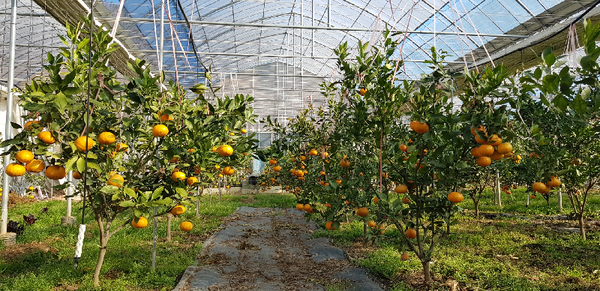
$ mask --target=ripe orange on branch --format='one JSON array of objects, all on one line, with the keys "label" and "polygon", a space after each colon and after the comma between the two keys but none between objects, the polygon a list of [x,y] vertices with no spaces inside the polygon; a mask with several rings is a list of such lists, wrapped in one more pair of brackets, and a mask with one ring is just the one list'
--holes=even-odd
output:
[{"label": "ripe orange on branch", "polygon": [[111,175],[107,184],[110,185],[114,186],[118,188],[122,187],[124,180],[123,176],[122,176],[118,174],[114,174],[112,175]]},{"label": "ripe orange on branch", "polygon": [[172,179],[176,181],[182,181],[186,179],[186,177],[185,173],[178,171],[172,173]]},{"label": "ripe orange on branch", "polygon": [[115,142],[116,140],[116,136],[111,132],[103,132],[99,135],[98,140],[98,142],[101,144],[105,145],[109,145]]},{"label": "ripe orange on branch", "polygon": [[553,187],[553,188],[561,186],[561,180],[556,177],[552,176],[550,180],[546,183],[548,187]]},{"label": "ripe orange on branch", "polygon": [[222,146],[218,147],[217,151],[219,154],[219,155],[227,157],[232,155],[234,150],[233,149],[230,145],[220,145]]},{"label": "ripe orange on branch", "polygon": [[159,125],[155,125],[152,130],[152,134],[156,137],[165,137],[167,134],[168,136],[169,131],[168,127],[162,124],[157,124]]},{"label": "ripe orange on branch", "polygon": [[368,209],[366,207],[362,207],[358,209],[356,213],[359,216],[364,217],[368,215],[369,213]]},{"label": "ripe orange on branch", "polygon": [[76,139],[74,143],[77,149],[84,152],[88,150],[92,149],[95,144],[95,143],[91,138],[83,136],[80,136],[80,137]]},{"label": "ripe orange on branch", "polygon": [[326,223],[326,229],[329,230],[334,230],[336,229],[335,226],[334,226],[332,221],[330,221]]},{"label": "ripe orange on branch", "polygon": [[549,188],[546,184],[540,182],[536,182],[532,185],[532,189],[534,192],[543,193],[548,193],[550,189]]},{"label": "ripe orange on branch", "polygon": [[173,207],[170,212],[173,215],[178,216],[184,213],[185,213],[186,209],[185,206],[181,205],[176,205],[178,206]]},{"label": "ripe orange on branch", "polygon": [[509,143],[500,143],[502,144],[498,145],[497,151],[501,154],[508,154],[512,152],[513,148],[511,144]]},{"label": "ripe orange on branch", "polygon": [[56,140],[55,139],[49,131],[43,131],[38,134],[38,138],[47,144],[51,144],[55,143]]},{"label": "ripe orange on branch", "polygon": [[185,221],[180,224],[180,230],[185,231],[183,232],[188,232],[192,230],[193,226],[193,224],[192,223],[188,221]]},{"label": "ripe orange on branch", "polygon": [[481,156],[490,157],[494,154],[494,147],[490,145],[484,145],[486,144],[479,146],[478,151]]},{"label": "ripe orange on branch", "polygon": [[417,237],[417,231],[414,229],[410,228],[406,230],[406,234],[408,238],[413,239]]},{"label": "ripe orange on branch", "polygon": [[5,171],[8,176],[14,177],[21,176],[25,174],[26,170],[25,166],[22,165],[17,163],[11,163],[13,164],[9,164],[6,168]]},{"label": "ripe orange on branch", "polygon": [[477,164],[482,167],[486,167],[490,165],[491,163],[491,158],[489,157],[483,156],[477,159]]},{"label": "ripe orange on branch", "polygon": [[134,228],[145,228],[148,224],[148,223],[147,219],[143,217],[139,217],[136,223],[135,219],[136,218],[132,219],[131,223]]},{"label": "ripe orange on branch", "polygon": [[463,201],[464,200],[464,196],[461,193],[457,192],[450,192],[452,193],[448,194],[448,200],[452,202],[453,203],[459,203]]},{"label": "ripe orange on branch", "polygon": [[45,165],[43,161],[35,159],[30,162],[26,164],[26,169],[28,172],[37,173],[41,172],[45,169]]},{"label": "ripe orange on branch", "polygon": [[410,128],[416,132],[420,134],[423,134],[429,131],[429,126],[427,123],[423,123],[418,121],[412,121],[410,124]]},{"label": "ripe orange on branch", "polygon": [[399,185],[395,188],[395,192],[399,194],[402,194],[407,193],[408,189],[406,185]]},{"label": "ripe orange on branch", "polygon": [[64,167],[56,165],[55,165],[47,167],[45,174],[47,178],[55,180],[58,180],[66,177],[66,172]]},{"label": "ripe orange on branch", "polygon": [[34,158],[34,156],[32,152],[27,150],[22,150],[18,152],[17,151],[16,158],[17,160],[22,163],[26,163],[24,164],[31,162]]}]

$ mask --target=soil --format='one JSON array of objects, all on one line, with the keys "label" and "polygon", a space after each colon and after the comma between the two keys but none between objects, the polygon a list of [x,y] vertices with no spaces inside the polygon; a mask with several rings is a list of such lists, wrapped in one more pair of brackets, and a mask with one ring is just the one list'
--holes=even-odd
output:
[{"label": "soil", "polygon": [[7,261],[13,261],[17,260],[22,257],[30,254],[35,252],[39,252],[55,254],[57,251],[54,247],[50,247],[49,243],[41,242],[31,242],[33,243],[21,244],[17,244],[9,246],[5,249],[0,252],[0,259]]}]

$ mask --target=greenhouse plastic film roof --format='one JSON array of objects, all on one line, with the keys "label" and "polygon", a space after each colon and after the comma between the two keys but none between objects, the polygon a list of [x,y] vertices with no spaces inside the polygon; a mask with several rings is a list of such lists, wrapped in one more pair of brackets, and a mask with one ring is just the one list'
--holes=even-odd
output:
[{"label": "greenhouse plastic film roof", "polygon": [[[185,87],[204,81],[204,66],[212,69],[215,83],[224,88],[220,94],[250,94],[256,97],[255,107],[260,116],[272,115],[284,119],[294,115],[309,102],[319,102],[318,84],[325,79],[335,79],[339,76],[333,51],[341,42],[348,42],[350,48],[356,48],[359,41],[377,41],[385,28],[406,33],[398,36],[404,42],[398,53],[406,61],[401,78],[416,79],[429,68],[422,61],[429,59],[431,45],[446,51],[451,55],[448,59],[451,69],[459,70],[502,58],[516,50],[510,48],[545,33],[550,37],[597,4],[596,0],[569,1],[553,0],[360,0],[346,1],[342,0],[232,1],[165,0],[163,69],[169,78],[177,79]],[[56,35],[64,32],[64,22],[75,22],[89,11],[90,1],[32,0],[18,0],[16,82],[23,81],[40,72],[47,51],[55,53],[62,44]],[[161,0],[125,0],[121,14],[118,0],[97,0],[93,6],[98,22],[111,29],[119,15],[117,38],[123,48],[112,62],[122,74],[127,74],[126,62],[134,58],[146,59],[156,73],[159,67]],[[2,36],[0,80],[5,82],[7,75],[10,11],[10,0],[0,3],[1,31]]]}]

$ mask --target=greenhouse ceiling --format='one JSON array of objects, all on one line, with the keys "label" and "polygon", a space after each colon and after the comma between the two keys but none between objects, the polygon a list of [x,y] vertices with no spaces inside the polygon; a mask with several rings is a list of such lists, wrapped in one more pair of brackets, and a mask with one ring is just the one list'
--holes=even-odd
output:
[{"label": "greenhouse ceiling", "polygon": [[[123,74],[127,74],[126,59],[141,58],[150,62],[154,71],[159,69],[160,39],[163,32],[164,55],[163,70],[172,78],[176,78],[186,86],[202,81],[204,67],[211,67],[217,80],[236,74],[255,74],[251,69],[261,65],[277,62],[299,68],[292,74],[334,78],[338,76],[333,49],[343,42],[349,42],[349,47],[356,48],[358,41],[377,41],[386,27],[394,31],[405,32],[397,37],[403,44],[398,50],[405,62],[402,78],[415,79],[428,70],[423,61],[430,58],[429,48],[435,46],[450,53],[449,65],[458,70],[489,62],[513,53],[520,44],[533,44],[560,31],[584,14],[588,16],[599,1],[593,0],[572,1],[550,0],[357,0],[289,0],[285,1],[231,0],[200,1],[196,0],[162,0],[138,0],[125,0],[120,8],[120,0],[98,0],[93,3],[98,24],[104,24],[109,30],[118,22],[116,36],[123,49],[113,63]],[[17,84],[40,72],[46,52],[56,52],[63,45],[55,35],[63,33],[65,22],[74,23],[89,12],[90,1],[32,0],[18,0],[16,74]],[[4,84],[7,78],[10,11],[10,1],[3,1],[0,5],[0,16],[2,20],[0,56],[1,61],[0,80]],[[162,6],[164,9],[164,25],[161,29]]]}]

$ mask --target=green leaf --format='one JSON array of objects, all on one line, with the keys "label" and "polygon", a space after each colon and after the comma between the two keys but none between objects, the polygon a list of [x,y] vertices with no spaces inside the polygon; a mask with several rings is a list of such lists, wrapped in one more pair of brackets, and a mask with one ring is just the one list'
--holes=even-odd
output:
[{"label": "green leaf", "polygon": [[84,173],[85,171],[85,159],[81,158],[83,159],[78,159],[76,165],[77,165],[77,169],[80,173]]},{"label": "green leaf", "polygon": [[[79,157],[77,155],[70,158],[65,165],[65,168],[66,172],[72,171],[74,166],[77,161]],[[84,173],[82,172],[80,171],[80,173]]]},{"label": "green leaf", "polygon": [[111,194],[117,192],[119,188],[116,187],[111,185],[105,185],[99,190],[103,193],[107,194]]},{"label": "green leaf", "polygon": [[130,197],[137,198],[138,196],[135,191],[134,189],[128,187],[124,189],[124,194]]},{"label": "green leaf", "polygon": [[54,100],[54,103],[59,111],[64,114],[69,105],[67,98],[62,92],[59,92],[56,96]]},{"label": "green leaf", "polygon": [[135,202],[131,201],[127,200],[129,201],[123,201],[118,204],[122,207],[132,207],[136,205]]},{"label": "green leaf", "polygon": [[161,196],[164,189],[164,187],[160,187],[156,189],[155,189],[152,194],[152,200],[153,200]]},{"label": "green leaf", "polygon": [[181,188],[177,187],[179,188],[176,188],[177,195],[178,193],[181,198],[185,198],[188,196],[188,192],[185,189]]}]

